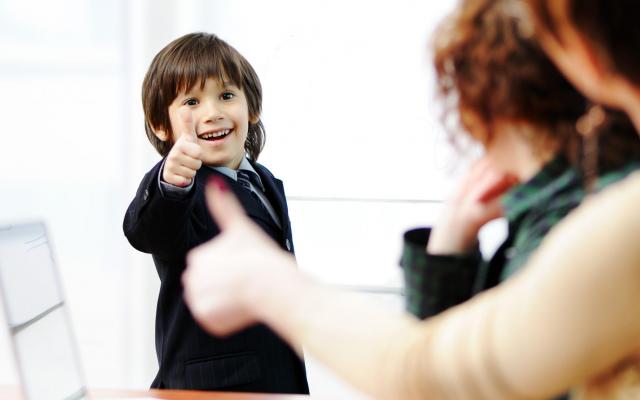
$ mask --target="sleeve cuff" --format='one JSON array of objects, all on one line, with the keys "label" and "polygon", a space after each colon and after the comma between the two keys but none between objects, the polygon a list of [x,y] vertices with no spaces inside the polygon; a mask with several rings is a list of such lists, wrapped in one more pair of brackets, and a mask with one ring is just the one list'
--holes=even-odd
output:
[{"label": "sleeve cuff", "polygon": [[479,266],[482,262],[482,258],[478,245],[470,254],[450,255],[431,255],[426,252],[426,248],[432,228],[418,228],[406,232],[404,236],[404,242],[400,264],[403,270],[405,284],[406,302],[408,311],[420,318],[425,318],[439,313],[470,298],[472,293]]},{"label": "sleeve cuff", "polygon": [[173,200],[181,200],[187,197],[191,191],[194,186],[195,179],[193,179],[189,185],[185,187],[179,187],[165,182],[161,179],[164,167],[165,159],[162,164],[157,176],[159,190],[162,197]]}]

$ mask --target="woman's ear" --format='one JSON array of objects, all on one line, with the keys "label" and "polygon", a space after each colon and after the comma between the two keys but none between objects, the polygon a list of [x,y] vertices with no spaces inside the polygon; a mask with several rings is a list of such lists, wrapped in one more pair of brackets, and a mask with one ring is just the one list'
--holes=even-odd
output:
[{"label": "woman's ear", "polygon": [[260,115],[258,114],[259,115],[251,116],[249,118],[249,123],[253,125],[257,124],[260,120]]}]

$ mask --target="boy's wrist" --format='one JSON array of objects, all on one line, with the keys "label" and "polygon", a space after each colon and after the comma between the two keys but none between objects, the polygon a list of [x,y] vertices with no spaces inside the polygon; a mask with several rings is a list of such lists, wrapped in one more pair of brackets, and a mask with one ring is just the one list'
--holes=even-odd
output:
[{"label": "boy's wrist", "polygon": [[165,181],[163,177],[164,162],[158,173],[158,185],[160,193],[163,197],[176,200],[180,200],[185,198],[191,191],[194,186],[195,182],[195,177],[192,179],[190,184],[184,187],[177,186]]}]

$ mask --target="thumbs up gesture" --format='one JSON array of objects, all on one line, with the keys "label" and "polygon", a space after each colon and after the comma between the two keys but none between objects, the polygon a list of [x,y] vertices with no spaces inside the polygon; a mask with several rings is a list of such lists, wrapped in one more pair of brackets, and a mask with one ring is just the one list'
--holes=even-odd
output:
[{"label": "thumbs up gesture", "polygon": [[192,183],[193,178],[202,165],[201,155],[202,151],[201,147],[197,142],[197,136],[193,124],[191,112],[188,108],[183,108],[179,110],[181,125],[181,135],[174,144],[168,155],[163,169],[162,180],[167,183],[181,187],[185,187]]},{"label": "thumbs up gesture", "polygon": [[302,279],[295,266],[295,261],[291,255],[283,250],[256,225],[249,218],[242,207],[222,179],[215,176],[206,188],[206,197],[209,208],[221,231],[219,235],[189,252],[187,258],[187,269],[182,277],[185,300],[196,320],[209,332],[220,335],[226,335],[262,319],[258,309],[264,306],[263,301],[265,293],[275,291],[280,292],[298,287],[295,281]]}]

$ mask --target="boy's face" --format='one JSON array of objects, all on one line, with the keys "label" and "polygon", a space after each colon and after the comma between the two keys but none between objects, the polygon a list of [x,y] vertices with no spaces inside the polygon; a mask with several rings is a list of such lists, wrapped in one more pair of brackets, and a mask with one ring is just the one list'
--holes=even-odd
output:
[{"label": "boy's face", "polygon": [[[201,147],[201,159],[205,165],[220,166],[237,169],[245,154],[244,145],[247,137],[249,124],[249,115],[247,101],[244,92],[230,82],[226,84],[213,78],[207,78],[203,89],[197,84],[185,93],[179,93],[169,107],[169,114],[172,130],[172,137],[174,144],[185,130],[181,121],[178,110],[184,107],[188,108],[192,111],[193,127],[197,136],[197,142]],[[162,139],[167,136],[165,132],[155,132]]]}]

